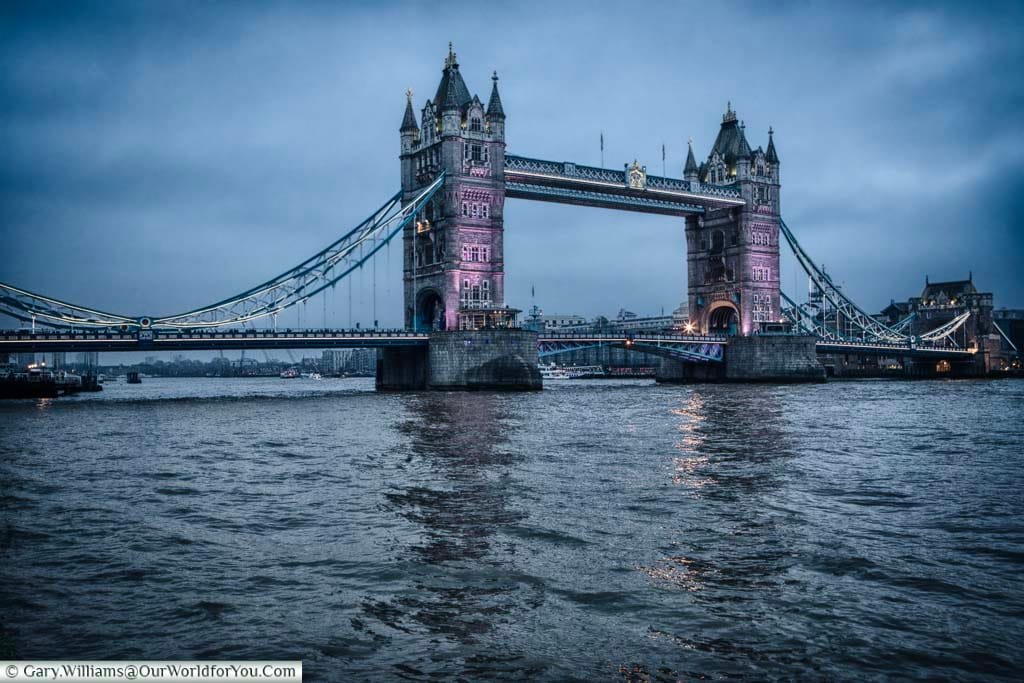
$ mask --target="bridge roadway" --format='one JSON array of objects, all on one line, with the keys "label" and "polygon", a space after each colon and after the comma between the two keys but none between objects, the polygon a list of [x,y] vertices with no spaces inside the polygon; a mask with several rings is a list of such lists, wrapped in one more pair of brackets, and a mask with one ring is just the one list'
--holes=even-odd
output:
[{"label": "bridge roadway", "polygon": [[[42,331],[12,330],[0,331],[0,354],[103,351],[107,352],[288,349],[369,348],[426,346],[429,341],[428,333],[397,330],[304,329],[300,330],[235,329],[231,330],[181,331],[150,330],[137,333],[99,330],[46,330]],[[702,357],[693,360],[722,360],[722,348],[728,344],[728,336],[681,335],[644,332],[618,333],[541,333],[538,340],[543,355],[547,356],[576,349],[602,345],[618,345],[650,353],[675,347],[691,355],[696,351]],[[821,340],[817,344],[818,353],[853,353],[931,358],[966,359],[974,355],[973,350],[867,342],[842,342]]]},{"label": "bridge roadway", "polygon": [[[291,349],[342,348],[368,348],[426,346],[429,340],[427,333],[400,330],[288,329],[275,331],[262,329],[236,330],[181,331],[151,330],[137,333],[99,330],[52,330],[40,331],[12,330],[0,331],[0,353],[28,353],[104,351],[108,352]],[[637,345],[726,344],[726,338],[691,335],[656,334],[550,334],[544,333],[537,339],[540,344],[563,344],[577,347],[607,344]]]},{"label": "bridge roadway", "polygon": [[507,197],[677,216],[704,214],[707,210],[742,206],[746,204],[737,188],[729,186],[721,186],[644,174],[636,185],[632,185],[626,170],[619,171],[566,162],[556,162],[506,154],[505,159],[505,192]]}]

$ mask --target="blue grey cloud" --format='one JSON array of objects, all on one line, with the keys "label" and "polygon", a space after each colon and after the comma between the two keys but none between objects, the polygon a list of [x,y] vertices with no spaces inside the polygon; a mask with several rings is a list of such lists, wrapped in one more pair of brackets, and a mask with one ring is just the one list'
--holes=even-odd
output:
[{"label": "blue grey cloud", "polygon": [[[1024,163],[1022,5],[997,4],[720,4],[646,3],[642,11],[622,3],[410,4],[5,3],[0,21],[0,279],[76,302],[125,313],[170,313],[220,299],[297,263],[363,217],[398,187],[398,131],[407,86],[420,104],[436,86],[448,40],[454,41],[469,88],[486,100],[491,70],[499,70],[511,154],[597,164],[599,132],[605,131],[607,167],[637,159],[659,174],[664,142],[669,175],[681,175],[686,139],[692,136],[699,156],[707,153],[728,99],[745,121],[752,146],[766,145],[768,125],[774,126],[782,164],[783,214],[811,252],[870,310],[918,292],[925,277],[958,279],[972,269],[978,286],[996,293],[997,305],[1024,306],[1024,287],[1017,272],[1024,244],[1017,222]],[[526,308],[535,284],[538,303],[549,311],[595,315],[626,307],[645,314],[672,308],[685,296],[685,251],[681,220],[510,200],[505,214],[508,303]],[[377,264],[377,316],[388,325],[400,320],[399,250]],[[343,286],[295,321],[348,323],[348,290]],[[354,320],[370,321],[374,295],[370,271],[353,284]],[[802,280],[791,267],[783,276],[784,289]]]}]

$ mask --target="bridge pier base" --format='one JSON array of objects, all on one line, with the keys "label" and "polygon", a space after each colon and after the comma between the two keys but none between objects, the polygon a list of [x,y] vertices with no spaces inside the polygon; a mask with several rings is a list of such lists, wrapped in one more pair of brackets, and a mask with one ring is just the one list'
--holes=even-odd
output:
[{"label": "bridge pier base", "polygon": [[826,380],[824,368],[818,360],[816,353],[816,338],[812,336],[770,335],[757,335],[745,337],[731,337],[725,350],[724,365],[708,363],[689,363],[663,358],[657,377],[658,382],[771,382],[775,383],[822,382]]},{"label": "bridge pier base", "polygon": [[709,363],[687,362],[666,358],[662,358],[656,372],[656,382],[661,383],[689,383],[720,382],[725,381],[725,366],[721,363]]},{"label": "bridge pier base", "polygon": [[454,390],[491,390],[514,391],[543,389],[538,364],[537,333],[523,330],[495,329],[490,330],[437,332],[430,334],[428,384],[431,389]]},{"label": "bridge pier base", "polygon": [[423,390],[427,388],[428,352],[425,347],[416,347],[406,348],[402,347],[390,348],[385,347],[378,350],[376,373],[376,390],[381,391],[408,391]]},{"label": "bridge pier base", "polygon": [[498,329],[493,330],[436,332],[429,335],[429,348],[384,348],[378,352],[376,388],[381,391],[452,390],[490,390],[507,391],[538,390],[543,387],[538,365],[537,332]]}]

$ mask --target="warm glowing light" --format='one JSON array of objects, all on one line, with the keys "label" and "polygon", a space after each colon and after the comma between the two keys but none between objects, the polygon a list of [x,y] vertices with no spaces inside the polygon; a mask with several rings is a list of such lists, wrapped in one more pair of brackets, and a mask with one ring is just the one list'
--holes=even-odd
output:
[{"label": "warm glowing light", "polygon": [[684,325],[685,332],[693,334],[695,328],[693,324],[689,322]]}]

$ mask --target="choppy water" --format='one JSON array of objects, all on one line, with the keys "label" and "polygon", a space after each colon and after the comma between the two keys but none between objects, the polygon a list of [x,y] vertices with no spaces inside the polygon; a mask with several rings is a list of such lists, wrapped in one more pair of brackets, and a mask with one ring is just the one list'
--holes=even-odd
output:
[{"label": "choppy water", "polygon": [[706,678],[1012,678],[1024,672],[1024,382],[865,382],[793,387],[735,386],[662,387],[643,382],[560,382],[537,394],[441,393],[374,395],[370,380],[178,380],[112,386],[100,396],[0,404],[0,608],[5,642],[20,658],[303,659],[308,680],[468,679],[655,680]]}]

